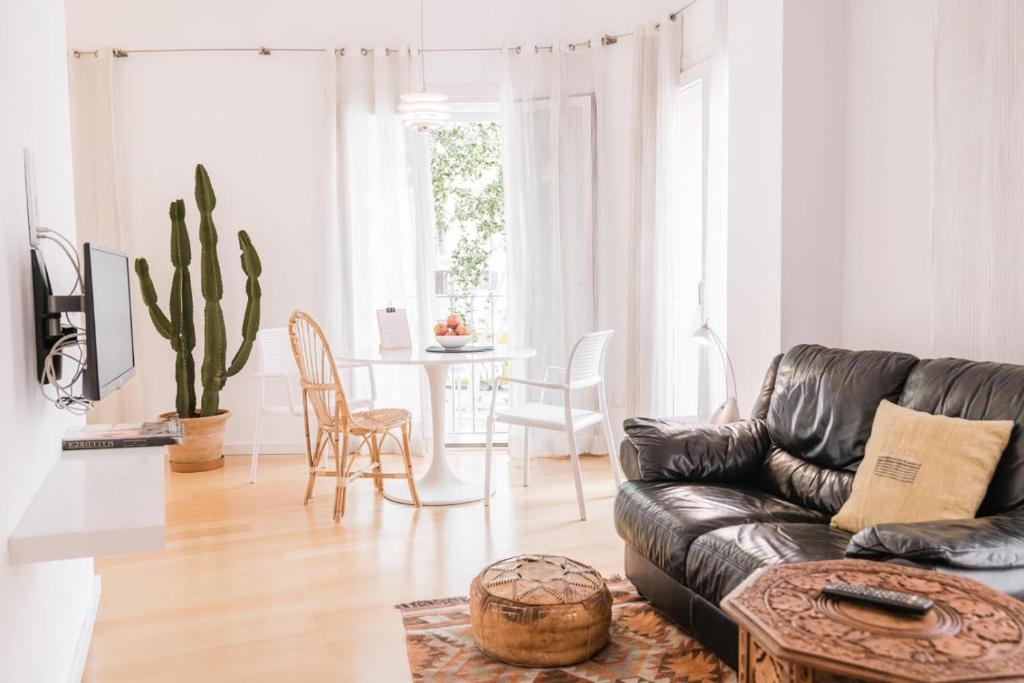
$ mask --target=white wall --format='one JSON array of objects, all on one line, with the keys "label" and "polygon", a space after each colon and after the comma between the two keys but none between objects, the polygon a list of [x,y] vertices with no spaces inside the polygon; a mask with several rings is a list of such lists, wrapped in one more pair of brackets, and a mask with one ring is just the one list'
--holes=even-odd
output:
[{"label": "white wall", "polygon": [[843,344],[843,286],[845,207],[846,10],[849,4],[846,0],[784,0],[782,148],[782,265],[781,349],[787,349],[798,343],[815,343],[834,347]]},{"label": "white wall", "polygon": [[782,179],[782,58],[783,0],[732,0],[729,4],[728,44],[729,56],[729,130],[727,339],[737,378],[737,391],[742,411],[749,411],[770,359],[781,349],[782,276],[781,271],[782,240],[781,203]]},{"label": "white wall", "polygon": [[[902,349],[929,352],[930,262],[928,251],[930,172],[931,14],[936,0],[731,0],[729,14],[730,77],[727,338],[736,368],[741,406],[748,410],[772,354],[800,342]],[[240,286],[240,273],[229,251],[234,230],[246,226],[265,255],[264,325],[281,324],[296,302],[317,312],[319,261],[306,259],[299,278],[292,264],[318,246],[319,142],[315,134],[320,94],[319,55],[278,53],[266,58],[246,53],[221,55],[137,55],[117,61],[126,168],[130,169],[126,214],[129,229],[146,238],[158,284],[167,280],[165,204],[179,195],[191,202],[191,164],[206,161],[221,198],[218,210],[227,293]],[[377,46],[418,42],[416,0],[373,3],[310,0],[254,7],[240,0],[164,2],[115,0],[68,0],[68,39],[74,47],[247,46]],[[437,0],[427,3],[427,46],[476,47],[542,42],[632,30],[633,24],[662,17],[679,3],[657,0],[636,3],[526,0],[520,3]],[[619,326],[626,306],[626,249],[628,150],[630,38],[602,52],[609,65],[602,146],[607,218],[598,233],[599,325]],[[498,57],[485,52],[429,55],[429,81],[454,90],[492,92],[498,78]],[[169,350],[145,324],[139,339],[147,415],[170,405]],[[228,443],[244,449],[252,429],[252,367],[229,383],[223,401],[237,413],[229,428]],[[610,396],[616,425],[623,416],[626,330],[620,330],[609,353]],[[228,296],[226,310],[231,337],[236,340],[242,302]],[[269,444],[296,443],[294,425],[269,431]]]},{"label": "white wall", "polygon": [[[369,46],[395,41],[419,44],[419,0],[393,0],[370,2],[359,0],[296,0],[286,3],[253,3],[247,0],[180,0],[171,4],[162,0],[67,0],[69,45],[76,47],[87,44],[114,45],[121,48],[210,46],[215,45],[341,46],[354,43]],[[562,38],[584,39],[589,35],[629,31],[635,23],[656,20],[683,4],[677,0],[516,0],[425,0],[425,47],[488,47],[505,43],[511,45]]]},{"label": "white wall", "polygon": [[926,356],[931,354],[931,207],[932,159],[933,27],[936,0],[860,0],[849,5],[848,23],[846,142],[846,232],[844,274],[844,345],[853,348],[875,348],[904,351]]},{"label": "white wall", "polygon": [[[119,127],[123,169],[122,220],[131,234],[132,256],[147,256],[162,305],[166,306],[170,280],[168,203],[182,197],[187,207],[186,220],[193,238],[193,272],[197,316],[201,316],[198,274],[198,215],[194,199],[194,165],[201,161],[207,168],[219,201],[214,216],[219,234],[219,250],[225,293],[223,302],[231,357],[238,345],[245,302],[243,275],[238,257],[237,230],[246,229],[260,253],[263,265],[261,326],[286,326],[289,313],[298,306],[323,319],[323,209],[326,190],[322,165],[326,141],[322,137],[321,55],[279,54],[262,60],[231,55],[185,55],[128,57],[116,63],[121,123]],[[139,372],[134,381],[143,386],[143,416],[150,418],[174,407],[173,351],[154,330],[144,310],[139,310],[136,325]],[[251,433],[257,387],[252,375],[256,368],[254,361],[238,376],[229,379],[220,403],[237,415],[229,424],[228,443],[248,443]],[[266,442],[301,442],[301,425],[276,419]]]},{"label": "white wall", "polygon": [[743,411],[750,409],[772,355],[799,343],[843,344],[845,221],[846,14],[849,3],[843,0],[731,0],[729,21],[730,121],[729,128],[728,341],[737,374],[738,396]]},{"label": "white wall", "polygon": [[[185,197],[191,227],[196,226],[191,187],[191,165],[203,160],[211,174],[219,201],[215,216],[220,233],[229,339],[236,342],[244,302],[237,297],[242,281],[234,250],[233,232],[245,226],[263,256],[263,326],[284,325],[291,310],[298,305],[318,314],[323,304],[320,207],[323,200],[320,139],[321,55],[277,53],[265,58],[253,54],[133,55],[115,61],[123,168],[124,222],[139,253],[149,256],[159,293],[169,281],[167,203],[176,197]],[[128,48],[219,46],[376,47],[418,43],[418,1],[365,3],[310,0],[254,6],[238,0],[127,3],[123,0],[67,0],[69,45],[85,49],[101,46]],[[515,3],[466,0],[433,0],[426,3],[426,47],[482,47],[540,43],[631,31],[636,23],[662,17],[677,4],[668,0],[648,0],[639,3],[529,0]],[[598,229],[599,325],[617,328],[607,364],[614,426],[624,419],[627,332],[620,323],[626,318],[628,201],[631,41],[626,37],[617,45],[599,49],[608,64],[601,103],[605,136],[599,141],[606,213]],[[501,59],[494,53],[435,53],[427,56],[428,81],[457,93],[496,93]],[[135,382],[145,385],[143,415],[154,415],[169,408],[173,400],[171,351],[142,315],[136,338],[141,367]],[[221,401],[235,413],[227,434],[229,452],[246,450],[254,422],[254,363],[229,381]],[[269,451],[297,449],[302,438],[298,423],[274,419],[263,439]]]},{"label": "white wall", "polygon": [[[801,342],[906,351],[925,357],[935,353],[932,336],[932,235],[934,28],[937,0],[784,0],[762,3],[733,0],[730,15],[731,118],[730,127],[730,253],[729,339],[740,377],[740,401],[748,401],[768,351]],[[736,268],[750,269],[751,279],[739,277]],[[748,24],[758,11],[760,26]],[[777,35],[781,10],[782,36]],[[781,86],[781,104],[775,96]]]},{"label": "white wall", "polygon": [[[63,429],[81,419],[69,417],[43,401],[35,375],[34,331],[22,153],[26,146],[34,152],[40,221],[74,237],[74,215],[63,8],[62,0],[0,3],[0,82],[4,89],[0,118],[0,321],[0,354],[3,370],[0,374],[0,434],[4,435],[0,456],[0,680],[48,683],[67,679],[94,586],[92,559],[9,566],[6,541],[58,455]],[[56,274],[54,287],[67,288],[72,283],[60,252],[51,249],[48,261]]]}]

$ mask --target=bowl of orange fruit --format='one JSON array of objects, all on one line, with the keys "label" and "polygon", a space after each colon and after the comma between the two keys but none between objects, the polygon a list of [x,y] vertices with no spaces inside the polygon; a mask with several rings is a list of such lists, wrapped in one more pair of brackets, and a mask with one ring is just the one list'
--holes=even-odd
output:
[{"label": "bowl of orange fruit", "polygon": [[437,341],[440,345],[446,349],[459,349],[466,345],[471,339],[471,330],[469,326],[465,324],[458,314],[451,313],[444,322],[437,323],[434,327],[434,334]]}]

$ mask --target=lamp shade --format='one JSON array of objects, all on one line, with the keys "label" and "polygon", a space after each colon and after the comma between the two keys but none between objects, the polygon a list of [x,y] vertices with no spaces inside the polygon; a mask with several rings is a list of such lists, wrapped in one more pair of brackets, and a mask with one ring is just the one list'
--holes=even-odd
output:
[{"label": "lamp shade", "polygon": [[402,122],[405,127],[424,132],[442,126],[450,117],[450,108],[447,102],[447,95],[422,91],[403,94],[400,97],[399,111]]},{"label": "lamp shade", "polygon": [[711,339],[711,331],[707,325],[701,325],[692,334],[691,338],[699,344],[703,346],[709,346]]}]

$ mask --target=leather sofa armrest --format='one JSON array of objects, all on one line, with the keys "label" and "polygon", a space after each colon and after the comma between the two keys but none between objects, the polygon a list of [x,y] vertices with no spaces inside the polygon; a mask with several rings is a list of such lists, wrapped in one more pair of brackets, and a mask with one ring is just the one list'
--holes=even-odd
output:
[{"label": "leather sofa armrest", "polygon": [[894,523],[882,524],[864,529],[853,536],[845,552],[848,557],[885,560],[897,558],[919,563],[971,569],[1004,569],[1024,566],[1024,507],[1003,513],[979,518],[904,524]]},{"label": "leather sofa armrest", "polygon": [[629,478],[647,481],[676,481],[733,483],[753,480],[768,450],[769,438],[765,420],[745,420],[724,425],[686,424],[663,419],[643,418],[630,418],[623,422],[629,446],[624,443],[621,450],[623,468]]},{"label": "leather sofa armrest", "polygon": [[638,455],[638,451],[627,436],[620,443],[620,449],[619,454],[621,470],[627,481],[643,480],[639,468]]},{"label": "leather sofa armrest", "polygon": [[756,399],[751,414],[751,419],[766,419],[768,414],[771,398],[773,394],[779,366],[784,354],[780,353],[774,357],[765,375],[762,386]]}]

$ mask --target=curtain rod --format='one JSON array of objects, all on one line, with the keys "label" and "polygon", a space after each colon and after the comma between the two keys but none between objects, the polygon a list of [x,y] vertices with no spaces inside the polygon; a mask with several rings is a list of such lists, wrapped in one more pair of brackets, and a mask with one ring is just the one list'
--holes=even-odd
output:
[{"label": "curtain rod", "polygon": [[[112,49],[112,56],[116,58],[125,58],[132,54],[236,52],[253,52],[262,56],[268,56],[275,52],[307,53],[324,52],[330,48],[273,48],[261,46],[257,47],[186,48]],[[416,53],[476,52],[499,52],[509,49],[521,54],[522,46],[506,47],[464,47],[417,49]],[[614,45],[622,38],[633,36],[633,31],[616,34],[603,34],[600,39],[600,45],[605,46]],[[684,5],[667,16],[670,21],[676,21],[681,17],[682,13],[700,0],[689,0]],[[568,43],[567,47],[571,52],[583,47],[592,48],[592,39]],[[83,50],[75,49],[70,53],[77,59],[86,56],[98,57],[98,50]],[[555,50],[555,45],[533,45],[534,53],[545,51],[551,52]],[[360,55],[367,56],[374,53],[373,48],[362,48],[358,50]],[[387,56],[403,51],[399,48],[384,48]],[[346,48],[335,48],[334,53],[340,56],[346,56]],[[660,24],[655,24],[655,28],[660,28]],[[409,49],[410,55],[413,50]]]}]

